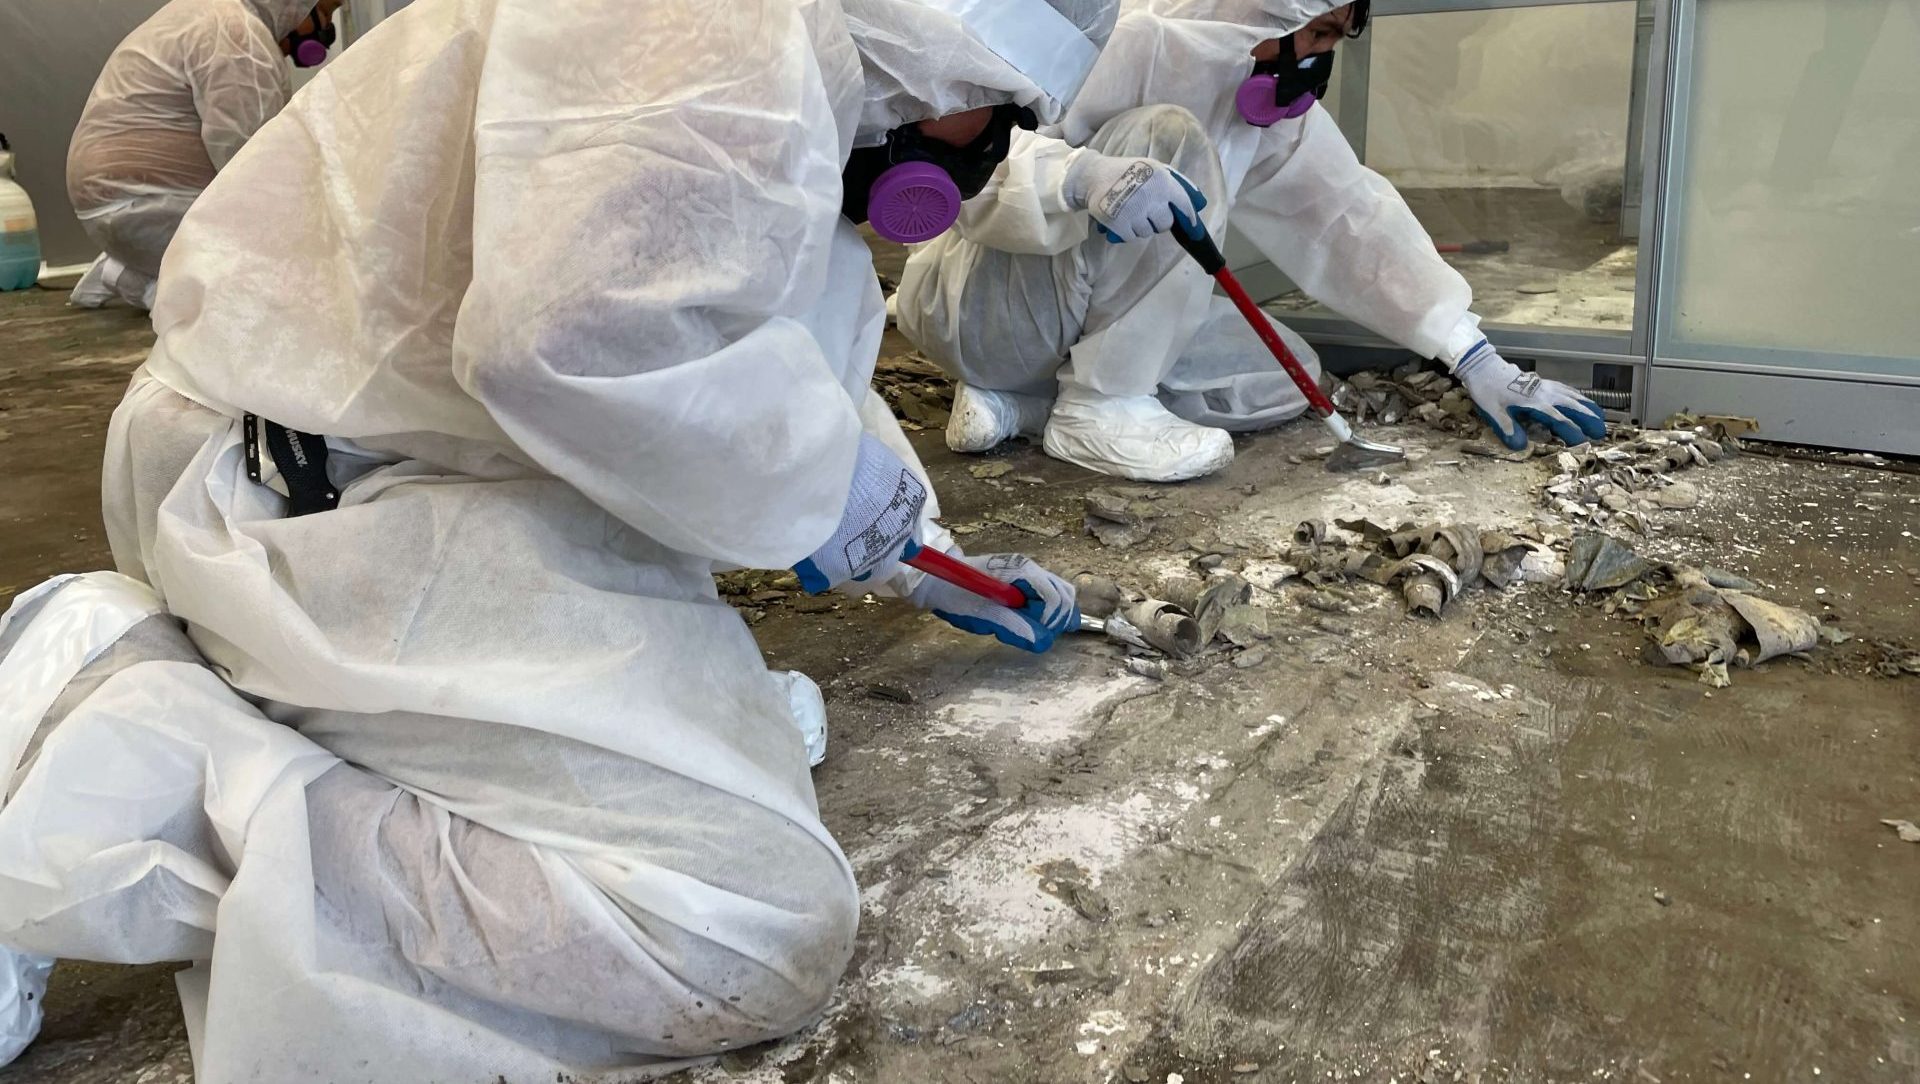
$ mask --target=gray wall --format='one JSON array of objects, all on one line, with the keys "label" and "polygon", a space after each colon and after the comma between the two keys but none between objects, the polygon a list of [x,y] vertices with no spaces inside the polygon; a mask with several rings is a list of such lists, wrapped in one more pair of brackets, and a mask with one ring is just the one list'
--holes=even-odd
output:
[{"label": "gray wall", "polygon": [[91,261],[98,251],[79,226],[66,197],[65,164],[69,140],[97,74],[116,44],[162,5],[162,0],[0,0],[0,127],[15,147],[18,178],[33,199],[39,219],[45,261],[54,266]]}]

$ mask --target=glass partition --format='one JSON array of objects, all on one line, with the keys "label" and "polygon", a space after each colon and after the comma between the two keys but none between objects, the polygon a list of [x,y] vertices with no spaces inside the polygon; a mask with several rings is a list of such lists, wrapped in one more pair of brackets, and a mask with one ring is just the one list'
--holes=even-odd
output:
[{"label": "glass partition", "polygon": [[1666,217],[1666,261],[1657,354],[1666,357],[1790,368],[1808,373],[1847,372],[1920,378],[1920,203],[1920,0],[1697,0],[1683,50],[1691,61],[1680,87]]},{"label": "glass partition", "polygon": [[[1638,6],[1634,0],[1388,15],[1376,18],[1364,41],[1367,57],[1341,57],[1328,103],[1367,163],[1394,183],[1444,253],[1474,287],[1476,309],[1488,324],[1628,335],[1635,319],[1638,207],[1623,198],[1639,157],[1628,154]],[[1278,300],[1276,311],[1326,312],[1311,300],[1296,293]]]}]

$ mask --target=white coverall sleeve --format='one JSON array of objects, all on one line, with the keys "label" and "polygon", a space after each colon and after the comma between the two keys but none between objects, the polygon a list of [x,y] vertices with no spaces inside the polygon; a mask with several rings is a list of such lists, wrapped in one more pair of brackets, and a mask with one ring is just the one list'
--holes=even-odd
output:
[{"label": "white coverall sleeve", "polygon": [[801,319],[820,299],[838,218],[840,151],[834,116],[810,52],[789,47],[804,31],[790,6],[775,0],[677,0],[636,33],[630,5],[581,0],[501,0],[476,110],[473,275],[455,332],[454,375],[516,443],[540,464],[646,535],[682,552],[744,567],[791,567],[833,534],[847,498],[861,427],[853,402]]},{"label": "white coverall sleeve", "polygon": [[1463,322],[1478,325],[1470,312],[1472,293],[1467,281],[1441,257],[1404,200],[1384,177],[1362,165],[1327,110],[1315,105],[1297,125],[1279,125],[1263,133],[1261,152],[1234,202],[1230,222],[1310,297],[1424,357],[1455,360],[1452,344]]},{"label": "white coverall sleeve", "polygon": [[198,34],[187,58],[187,77],[192,90],[207,154],[216,170],[223,170],[256,131],[289,103],[291,86],[286,61],[264,25],[234,5],[227,14],[206,20],[204,36]]},{"label": "white coverall sleeve", "polygon": [[1029,254],[1058,254],[1085,242],[1093,225],[1087,212],[1069,207],[1063,193],[1068,168],[1078,155],[1098,153],[1073,147],[1060,139],[1032,132],[1016,131],[1007,159],[979,195],[963,204],[958,224],[959,233],[970,241],[1005,252]]}]

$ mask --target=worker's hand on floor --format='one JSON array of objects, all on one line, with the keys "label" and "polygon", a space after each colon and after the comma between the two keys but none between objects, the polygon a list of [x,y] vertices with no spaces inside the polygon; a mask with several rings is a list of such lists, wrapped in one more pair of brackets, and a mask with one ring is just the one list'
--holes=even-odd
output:
[{"label": "worker's hand on floor", "polygon": [[1565,444],[1576,445],[1607,436],[1603,410],[1567,385],[1523,371],[1500,356],[1484,339],[1457,364],[1454,373],[1475,403],[1475,413],[1493,430],[1508,449],[1521,450],[1529,445],[1524,425],[1528,420],[1542,424]]},{"label": "worker's hand on floor", "polygon": [[1001,554],[967,557],[956,549],[951,555],[993,577],[1017,587],[1029,600],[1021,610],[1013,610],[930,576],[924,579],[909,596],[911,602],[966,632],[992,636],[1010,646],[1037,653],[1048,651],[1059,634],[1077,629],[1080,621],[1074,586],[1021,554]]},{"label": "worker's hand on floor", "polygon": [[848,498],[835,534],[793,569],[805,591],[818,594],[850,582],[888,579],[899,571],[899,563],[919,551],[914,536],[928,492],[916,474],[880,440],[863,433]]},{"label": "worker's hand on floor", "polygon": [[1071,207],[1088,210],[1110,243],[1147,238],[1170,229],[1177,223],[1190,226],[1199,221],[1199,212],[1207,206],[1207,199],[1182,175],[1165,164],[1146,158],[1110,157],[1083,147],[1069,166],[1064,179],[1063,194]]}]

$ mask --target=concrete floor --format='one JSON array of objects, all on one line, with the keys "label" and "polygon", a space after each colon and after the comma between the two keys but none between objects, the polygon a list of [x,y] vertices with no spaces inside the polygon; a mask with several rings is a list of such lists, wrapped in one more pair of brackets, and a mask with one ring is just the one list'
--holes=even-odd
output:
[{"label": "concrete floor", "polygon": [[[1735,674],[1733,687],[1709,691],[1688,671],[1644,662],[1639,628],[1548,586],[1467,594],[1439,621],[1408,621],[1384,592],[1366,588],[1356,613],[1315,612],[1290,583],[1260,593],[1277,631],[1264,664],[1239,669],[1222,654],[1161,682],[1126,673],[1117,647],[1083,636],[1038,659],[1001,649],[892,604],[848,601],[821,615],[774,603],[755,627],[772,663],[812,674],[828,695],[832,749],[816,775],[824,817],[855,863],[866,901],[859,951],[823,1023],[770,1050],[739,1052],[691,1076],[712,1082],[1325,1081],[1912,1081],[1920,1078],[1920,846],[1900,842],[1881,818],[1920,819],[1920,679],[1879,677],[1873,640],[1920,648],[1920,476],[1748,456],[1699,472],[1700,510],[1661,515],[1643,552],[1721,566],[1759,581],[1770,598],[1834,618],[1858,639]],[[971,552],[1022,549],[1061,569],[1094,569],[1145,585],[1223,543],[1257,583],[1300,518],[1352,513],[1497,526],[1532,522],[1545,465],[1459,455],[1458,440],[1425,430],[1394,431],[1419,457],[1380,484],[1293,462],[1323,440],[1312,426],[1241,439],[1238,460],[1219,476],[1167,490],[1168,518],[1136,549],[1105,550],[1080,530],[1081,496],[1104,482],[1021,444],[1004,452],[1010,474],[980,479],[930,431],[913,435]],[[96,467],[107,416],[141,350],[137,317],[65,312],[54,294],[0,295],[0,460],[0,602],[53,570],[102,566]],[[186,1080],[190,1068],[168,969],[65,964],[56,972],[43,1039],[0,1079],[55,1084]]]}]

